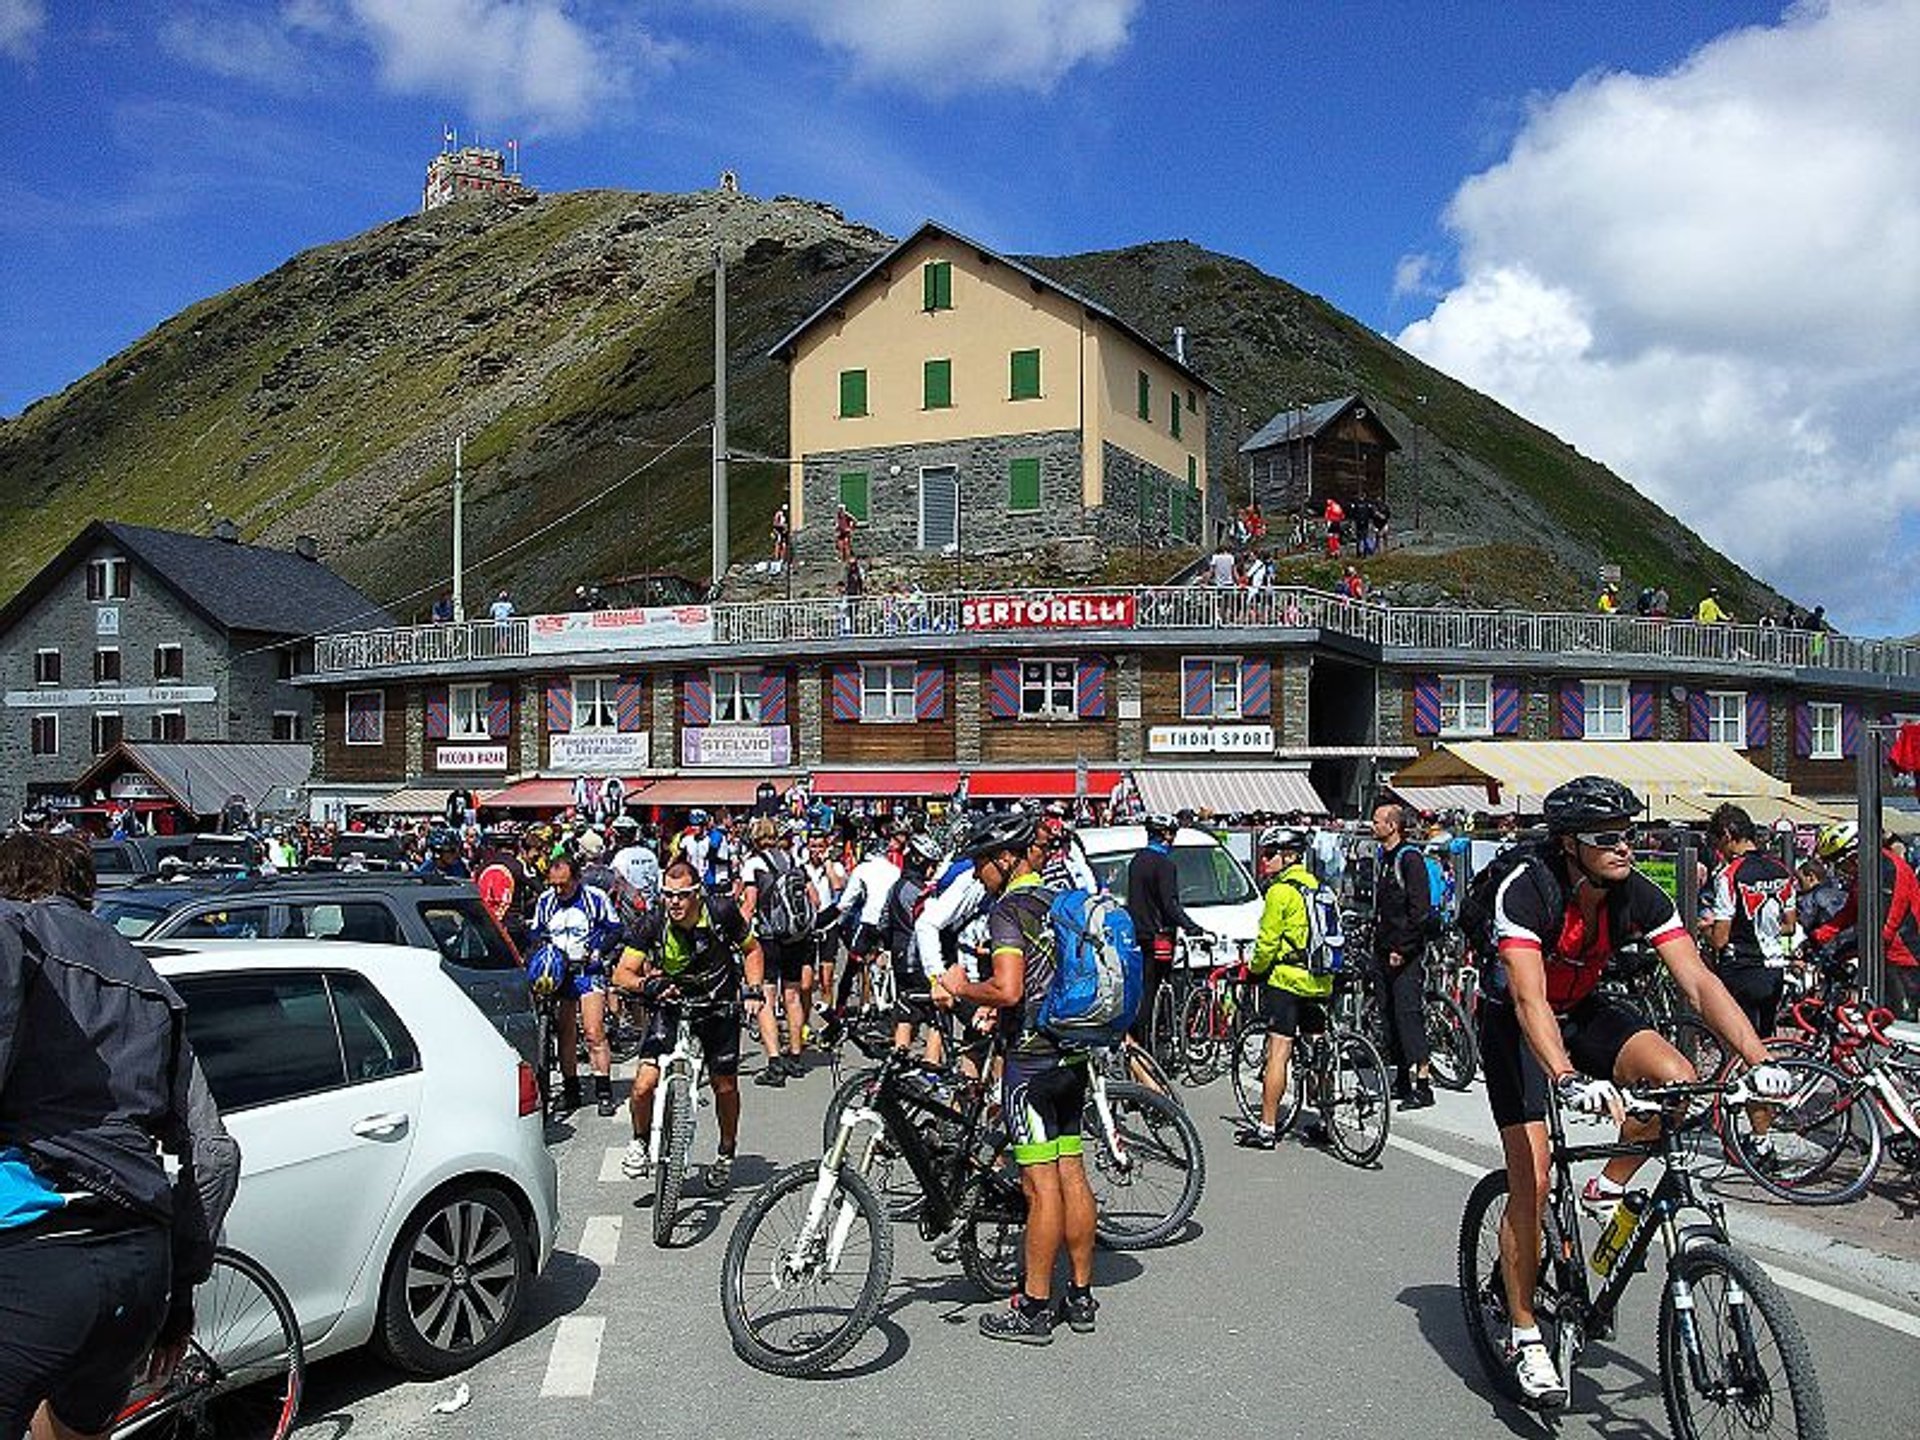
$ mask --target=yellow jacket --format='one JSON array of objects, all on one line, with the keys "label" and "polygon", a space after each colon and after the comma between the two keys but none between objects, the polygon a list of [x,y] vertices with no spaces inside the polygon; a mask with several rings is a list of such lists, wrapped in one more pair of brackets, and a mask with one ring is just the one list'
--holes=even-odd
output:
[{"label": "yellow jacket", "polygon": [[1306,892],[1319,888],[1319,881],[1305,865],[1297,862],[1282,872],[1266,890],[1263,912],[1250,965],[1253,974],[1270,986],[1308,998],[1322,999],[1332,994],[1333,976],[1314,976],[1304,964],[1311,934]]}]

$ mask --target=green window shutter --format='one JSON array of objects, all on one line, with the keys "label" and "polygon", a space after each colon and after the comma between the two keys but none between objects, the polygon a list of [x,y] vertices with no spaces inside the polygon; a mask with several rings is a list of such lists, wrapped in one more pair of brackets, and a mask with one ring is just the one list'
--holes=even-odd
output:
[{"label": "green window shutter", "polygon": [[1196,413],[1196,392],[1190,387],[1186,392],[1186,410],[1190,413]]},{"label": "green window shutter", "polygon": [[1036,398],[1041,396],[1040,365],[1040,351],[1036,349],[1011,351],[1010,368],[1010,398],[1014,400]]},{"label": "green window shutter", "polygon": [[1198,486],[1197,473],[1197,458],[1190,454],[1187,458],[1187,482],[1189,487],[1197,490]]},{"label": "green window shutter", "polygon": [[928,262],[923,268],[923,309],[932,311],[952,308],[951,277],[951,263],[946,261]]},{"label": "green window shutter", "polygon": [[1149,375],[1143,370],[1137,373],[1137,412],[1139,419],[1151,421],[1151,384]]},{"label": "green window shutter", "polygon": [[1144,527],[1153,514],[1153,489],[1151,477],[1142,476],[1137,486],[1137,503],[1138,517]]},{"label": "green window shutter", "polygon": [[869,521],[869,477],[867,472],[842,472],[839,477],[839,502],[862,523]]},{"label": "green window shutter", "polygon": [[950,359],[932,359],[924,362],[923,383],[923,401],[925,409],[947,408],[952,406],[951,363]]},{"label": "green window shutter", "polygon": [[1186,527],[1186,491],[1183,487],[1173,486],[1169,488],[1168,518],[1169,528],[1175,537],[1184,536]]},{"label": "green window shutter", "polygon": [[1170,422],[1172,438],[1177,440],[1182,438],[1182,416],[1180,395],[1177,391],[1170,391],[1169,395],[1170,405]]},{"label": "green window shutter", "polygon": [[843,370],[840,375],[840,417],[847,418],[864,416],[868,413],[867,404],[867,371],[863,370]]},{"label": "green window shutter", "polygon": [[1036,458],[1020,458],[1011,460],[1009,470],[1009,509],[1013,511],[1038,511],[1041,503],[1041,480],[1040,461]]}]

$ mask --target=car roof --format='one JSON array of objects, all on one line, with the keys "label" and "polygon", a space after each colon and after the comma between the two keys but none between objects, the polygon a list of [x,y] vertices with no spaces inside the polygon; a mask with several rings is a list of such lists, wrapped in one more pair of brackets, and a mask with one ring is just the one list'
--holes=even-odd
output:
[{"label": "car roof", "polygon": [[418,967],[422,957],[432,961],[437,971],[440,954],[427,948],[345,941],[210,939],[189,941],[173,940],[135,944],[161,974],[203,974],[229,971],[344,969],[375,973],[394,966]]},{"label": "car roof", "polygon": [[[1075,831],[1081,843],[1090,854],[1109,855],[1139,850],[1147,844],[1147,833],[1142,825],[1120,825],[1103,827],[1084,827]],[[1173,843],[1177,846],[1208,846],[1220,844],[1218,838],[1210,832],[1184,826],[1177,833]]]},{"label": "car roof", "polygon": [[289,873],[243,876],[199,876],[188,874],[178,879],[145,881],[115,889],[114,899],[166,902],[169,909],[206,898],[305,898],[310,893],[321,898],[335,898],[345,892],[401,891],[468,896],[475,893],[470,881],[400,872],[306,871]]}]

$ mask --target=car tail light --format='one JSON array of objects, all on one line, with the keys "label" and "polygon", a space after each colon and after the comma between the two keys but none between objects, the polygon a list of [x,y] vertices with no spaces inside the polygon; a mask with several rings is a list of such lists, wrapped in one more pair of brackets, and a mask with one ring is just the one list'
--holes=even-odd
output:
[{"label": "car tail light", "polygon": [[518,1066],[519,1116],[524,1117],[538,1113],[541,1108],[541,1098],[534,1068],[522,1060]]}]

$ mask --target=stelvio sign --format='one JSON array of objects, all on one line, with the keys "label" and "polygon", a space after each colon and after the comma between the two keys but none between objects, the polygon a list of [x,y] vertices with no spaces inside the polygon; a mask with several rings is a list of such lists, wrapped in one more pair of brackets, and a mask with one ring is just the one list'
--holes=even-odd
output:
[{"label": "stelvio sign", "polygon": [[1054,594],[1042,596],[989,596],[965,599],[962,608],[962,629],[973,631],[1032,629],[1134,629],[1136,622],[1136,597],[1130,595]]}]

